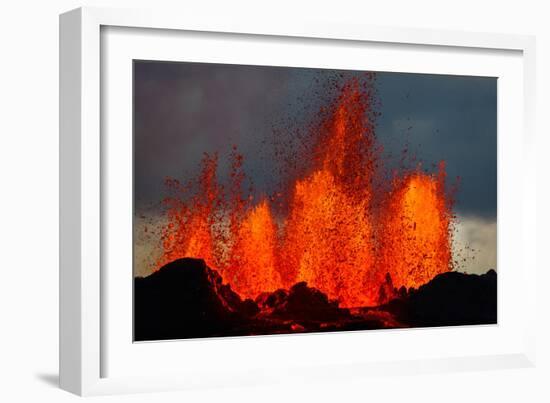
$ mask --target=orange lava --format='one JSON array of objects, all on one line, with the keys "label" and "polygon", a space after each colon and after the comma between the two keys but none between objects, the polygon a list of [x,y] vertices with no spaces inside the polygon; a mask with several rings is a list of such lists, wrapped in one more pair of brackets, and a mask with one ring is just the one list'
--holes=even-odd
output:
[{"label": "orange lava", "polygon": [[437,175],[426,174],[419,169],[395,174],[389,186],[378,188],[374,183],[383,181],[381,170],[381,148],[376,142],[374,125],[369,118],[372,95],[353,80],[344,86],[332,110],[323,117],[312,133],[312,157],[306,173],[292,181],[286,192],[288,200],[283,217],[275,218],[274,206],[268,197],[254,204],[243,190],[243,158],[234,148],[232,154],[231,183],[226,189],[216,181],[217,156],[205,155],[198,183],[200,188],[189,198],[191,184],[183,185],[172,179],[167,183],[177,196],[167,199],[167,221],[162,230],[162,255],[157,263],[158,267],[177,258],[188,256],[204,258],[208,265],[218,270],[226,282],[244,298],[254,298],[263,292],[289,287],[299,281],[304,281],[335,299],[344,307],[367,306],[386,302],[388,280],[395,287],[418,287],[438,274],[452,269],[450,228],[452,216],[450,199],[445,190],[445,166],[441,162]]},{"label": "orange lava", "polygon": [[385,267],[391,276],[394,286],[417,287],[431,280],[435,275],[452,269],[451,264],[451,253],[449,233],[451,217],[444,191],[445,173],[445,168],[442,162],[439,167],[439,172],[437,176],[431,176],[418,172],[414,172],[402,178],[397,179],[381,218],[380,229],[380,236],[381,246],[377,264],[381,267]]},{"label": "orange lava", "polygon": [[277,250],[277,229],[268,203],[264,200],[247,212],[239,228],[235,244],[231,251],[231,266],[234,270],[225,270],[233,273],[232,277],[227,279],[232,285],[235,291],[244,297],[255,297],[262,292],[272,292],[281,287],[281,277],[276,268],[275,254]]},{"label": "orange lava", "polygon": [[[217,263],[216,256],[216,249],[219,245],[214,236],[212,229],[216,224],[216,211],[219,206],[220,187],[217,182],[216,173],[218,160],[217,156],[205,155],[202,161],[202,171],[199,178],[200,188],[198,193],[188,203],[176,198],[168,199],[169,207],[167,214],[168,222],[162,230],[162,242],[163,254],[158,264],[162,265],[181,257],[190,256],[199,256],[211,264]],[[178,190],[182,193],[186,193],[187,187],[174,180],[170,180],[168,185]]]}]

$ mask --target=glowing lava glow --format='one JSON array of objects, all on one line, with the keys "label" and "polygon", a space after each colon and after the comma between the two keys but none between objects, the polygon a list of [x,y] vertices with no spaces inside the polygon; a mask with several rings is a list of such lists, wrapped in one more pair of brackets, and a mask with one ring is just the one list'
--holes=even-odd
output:
[{"label": "glowing lava glow", "polygon": [[234,147],[232,154],[231,183],[227,188],[218,183],[216,176],[218,161],[217,156],[204,155],[198,190],[190,196],[192,186],[169,180],[168,185],[178,196],[167,199],[167,221],[162,230],[162,255],[157,263],[158,267],[177,258],[188,256],[203,258],[209,266],[218,270],[226,282],[244,298],[254,298],[263,292],[289,287],[300,281],[304,281],[335,299],[344,307],[377,305],[388,300],[387,285],[390,278],[393,287],[418,287],[438,274],[452,269],[450,228],[452,217],[450,198],[445,191],[445,165],[440,163],[437,175],[425,173],[418,169],[395,173],[391,181],[385,180],[381,167],[381,148],[376,142],[374,125],[369,117],[372,109],[371,92],[360,86],[357,79],[345,84],[332,109],[325,113],[311,135],[311,161],[305,173],[291,181],[287,189],[280,191],[286,195],[284,213],[275,218],[273,198],[263,198],[256,205],[243,191],[243,158]]},{"label": "glowing lava glow", "polygon": [[443,162],[439,167],[439,175],[435,177],[419,173],[413,173],[403,178],[397,179],[392,193],[387,202],[385,212],[382,216],[380,236],[381,240],[380,254],[378,256],[378,266],[387,267],[395,286],[417,287],[431,280],[435,275],[451,269],[451,253],[449,231],[451,216],[448,211],[444,190],[445,172]]},{"label": "glowing lava glow", "polygon": [[[216,211],[219,205],[220,188],[217,183],[216,173],[218,160],[217,156],[212,156],[205,155],[202,161],[202,170],[199,180],[200,188],[198,193],[187,203],[177,199],[166,200],[170,207],[167,211],[168,224],[162,229],[162,247],[164,252],[160,263],[164,264],[184,256],[199,256],[211,264],[217,263],[215,250],[218,243],[212,230],[216,223]],[[182,185],[176,180],[168,180],[167,185],[183,193],[187,192],[187,187]]]},{"label": "glowing lava glow", "polygon": [[279,273],[276,269],[275,252],[276,254],[277,230],[268,202],[264,200],[248,212],[241,224],[236,239],[236,243],[232,249],[231,254],[232,260],[231,264],[233,275],[230,281],[235,291],[241,295],[248,297],[254,297],[263,292],[272,292],[281,287],[281,278]]},{"label": "glowing lava glow", "polygon": [[357,85],[347,85],[338,100],[335,112],[327,118],[320,128],[321,135],[316,139],[314,167],[311,174],[295,183],[288,217],[285,223],[285,235],[282,250],[285,257],[284,263],[290,266],[285,270],[287,282],[305,281],[310,285],[323,291],[332,299],[337,299],[343,304],[349,306],[360,306],[372,303],[377,297],[378,285],[371,281],[373,264],[372,221],[370,216],[371,190],[370,183],[374,174],[372,148],[374,141],[372,126],[363,117],[369,104]]},{"label": "glowing lava glow", "polygon": [[369,272],[373,266],[372,254],[370,241],[372,228],[367,214],[369,201],[365,193],[365,199],[357,201],[349,197],[328,169],[314,172],[310,177],[296,183],[295,192],[290,214],[286,223],[287,233],[282,247],[286,258],[284,262],[297,270],[295,281],[306,281],[309,285],[324,291],[331,299],[336,299],[350,306],[359,306],[367,304],[375,298],[373,291],[378,292],[369,286]]}]

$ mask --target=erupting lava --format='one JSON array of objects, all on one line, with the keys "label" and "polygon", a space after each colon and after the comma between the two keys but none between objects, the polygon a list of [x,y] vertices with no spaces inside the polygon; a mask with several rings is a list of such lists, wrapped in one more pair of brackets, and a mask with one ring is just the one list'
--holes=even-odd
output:
[{"label": "erupting lava", "polygon": [[334,106],[311,133],[312,159],[306,173],[292,181],[288,189],[280,190],[287,198],[283,214],[276,214],[272,199],[265,197],[255,204],[243,191],[243,158],[234,147],[232,154],[231,184],[226,189],[216,178],[218,156],[204,154],[198,192],[191,192],[192,184],[184,185],[173,179],[168,181],[169,187],[180,195],[166,200],[168,221],[162,230],[162,254],[157,267],[181,257],[198,257],[217,270],[236,292],[245,298],[255,298],[261,293],[289,287],[300,281],[304,281],[335,299],[344,307],[368,306],[386,302],[388,291],[381,291],[390,277],[393,287],[417,287],[431,280],[435,275],[452,269],[450,228],[452,217],[450,196],[445,192],[445,164],[440,163],[437,175],[424,173],[418,168],[394,173],[392,181],[384,181],[380,146],[376,143],[375,128],[369,113],[372,109],[372,93],[360,86],[356,79],[344,85]]},{"label": "erupting lava", "polygon": [[393,281],[397,286],[414,287],[426,283],[438,274],[451,269],[451,252],[449,234],[449,229],[451,216],[447,211],[447,203],[444,192],[445,172],[444,163],[440,163],[438,176],[434,177],[418,173],[413,173],[397,179],[394,188],[387,201],[386,210],[381,216],[380,248],[378,264],[382,267],[387,267]]}]

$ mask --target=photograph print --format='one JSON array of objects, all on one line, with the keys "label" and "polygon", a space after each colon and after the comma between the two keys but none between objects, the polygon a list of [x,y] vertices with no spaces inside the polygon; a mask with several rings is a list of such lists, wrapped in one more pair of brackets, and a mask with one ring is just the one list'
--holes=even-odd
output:
[{"label": "photograph print", "polygon": [[135,342],[196,338],[497,324],[497,78],[487,77],[264,66],[133,60],[133,328]]}]

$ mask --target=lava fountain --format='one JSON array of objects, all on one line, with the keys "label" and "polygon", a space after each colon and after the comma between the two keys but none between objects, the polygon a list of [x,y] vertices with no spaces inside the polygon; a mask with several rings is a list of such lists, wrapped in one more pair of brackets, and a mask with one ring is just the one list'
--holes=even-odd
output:
[{"label": "lava fountain", "polygon": [[[204,155],[201,172],[197,180],[184,184],[172,178],[166,181],[174,196],[165,199],[167,223],[162,228],[161,236],[163,253],[157,263],[158,267],[175,259],[188,256],[204,259],[210,267],[217,269],[228,284],[244,298],[255,298],[261,293],[289,287],[300,281],[304,281],[336,300],[344,307],[370,306],[385,302],[388,294],[380,291],[390,278],[393,287],[417,287],[431,280],[435,275],[452,269],[451,242],[452,206],[451,199],[445,188],[445,164],[440,162],[437,174],[428,174],[419,169],[402,169],[389,180],[383,171],[382,150],[376,139],[372,115],[373,93],[359,84],[357,79],[343,85],[339,96],[310,133],[311,160],[302,176],[293,178],[287,188],[277,191],[286,195],[283,218],[275,219],[273,197],[265,197],[256,203],[242,188],[246,176],[243,170],[243,158],[234,147],[232,152],[231,183],[225,187],[217,180],[218,155]],[[192,192],[194,182],[199,186]]]}]

